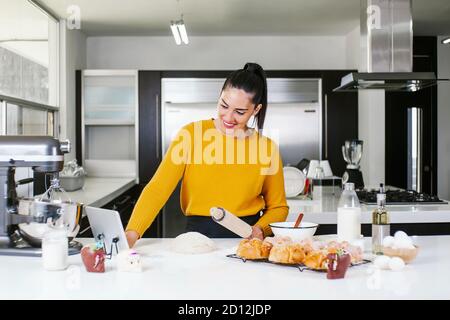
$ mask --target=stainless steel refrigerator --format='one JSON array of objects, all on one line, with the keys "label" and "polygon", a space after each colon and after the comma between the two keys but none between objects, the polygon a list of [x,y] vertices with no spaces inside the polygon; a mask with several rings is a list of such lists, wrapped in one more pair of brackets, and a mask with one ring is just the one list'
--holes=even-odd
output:
[{"label": "stainless steel refrigerator", "polygon": [[[321,84],[320,79],[292,79],[268,78],[268,105],[263,134],[275,140],[279,145],[284,165],[296,165],[302,158],[313,159],[321,159],[321,134],[322,130],[321,93]],[[191,122],[217,117],[217,105],[224,79],[174,78],[163,78],[161,85],[162,89],[161,104],[162,112],[161,143],[163,155],[167,150],[171,141],[181,127]],[[186,219],[180,208],[180,182],[162,210],[163,237],[174,237],[185,232]]]}]

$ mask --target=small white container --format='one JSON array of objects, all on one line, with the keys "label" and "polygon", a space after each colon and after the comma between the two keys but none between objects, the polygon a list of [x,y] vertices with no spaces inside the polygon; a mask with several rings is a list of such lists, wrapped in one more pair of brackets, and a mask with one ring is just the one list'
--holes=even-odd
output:
[{"label": "small white container", "polygon": [[53,228],[46,232],[42,241],[42,257],[43,265],[44,269],[51,271],[65,270],[68,266],[68,244],[67,231],[65,228],[57,229]]}]

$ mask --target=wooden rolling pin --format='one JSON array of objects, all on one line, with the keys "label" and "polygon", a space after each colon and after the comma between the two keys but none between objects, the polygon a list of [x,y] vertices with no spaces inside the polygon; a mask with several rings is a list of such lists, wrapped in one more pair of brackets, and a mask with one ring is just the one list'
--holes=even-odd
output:
[{"label": "wooden rolling pin", "polygon": [[213,207],[209,210],[213,220],[226,228],[236,234],[243,238],[247,238],[251,236],[252,232],[252,227],[238,217],[223,208],[219,207]]}]

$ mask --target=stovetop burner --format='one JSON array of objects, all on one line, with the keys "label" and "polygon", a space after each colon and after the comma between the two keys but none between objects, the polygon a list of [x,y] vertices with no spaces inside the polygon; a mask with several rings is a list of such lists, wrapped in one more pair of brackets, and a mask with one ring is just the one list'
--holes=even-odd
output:
[{"label": "stovetop burner", "polygon": [[[387,190],[386,193],[386,205],[397,205],[416,204],[420,205],[424,204],[447,204],[447,202],[440,199],[436,196],[429,195],[424,193],[419,193],[415,191],[411,190]],[[356,191],[359,199],[361,203],[366,204],[372,205],[376,205],[377,201],[377,196],[378,190],[372,189],[374,190],[360,190]]]}]

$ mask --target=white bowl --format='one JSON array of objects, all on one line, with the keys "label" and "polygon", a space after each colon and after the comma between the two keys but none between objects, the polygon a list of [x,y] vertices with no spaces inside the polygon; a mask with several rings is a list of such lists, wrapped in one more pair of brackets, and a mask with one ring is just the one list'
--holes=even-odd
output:
[{"label": "white bowl", "polygon": [[286,236],[290,237],[294,241],[299,241],[307,239],[311,239],[315,233],[317,229],[318,225],[317,223],[307,222],[302,221],[299,227],[294,228],[295,222],[281,222],[273,223],[269,224],[275,236]]}]

